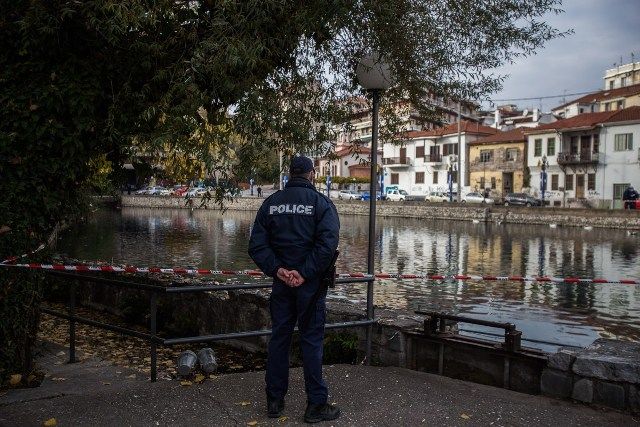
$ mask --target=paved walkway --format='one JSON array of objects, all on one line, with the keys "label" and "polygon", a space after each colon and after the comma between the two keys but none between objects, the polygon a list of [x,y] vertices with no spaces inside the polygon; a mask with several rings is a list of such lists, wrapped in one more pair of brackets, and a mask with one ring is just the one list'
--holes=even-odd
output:
[{"label": "paved walkway", "polygon": [[[171,425],[245,426],[250,425],[301,425],[305,402],[301,369],[293,369],[287,405],[282,419],[270,419],[265,416],[263,372],[255,372],[223,375],[191,386],[181,386],[179,381],[160,381],[152,384],[143,376],[94,358],[87,359],[76,364],[65,364],[66,356],[60,347],[49,346],[38,364],[47,371],[48,376],[39,388],[11,390],[0,396],[0,426],[41,426],[45,420],[56,418],[58,426]],[[612,411],[603,411],[568,402],[533,396],[398,368],[336,365],[324,367],[331,393],[331,399],[342,407],[343,415],[330,425],[343,426],[462,426],[489,425],[530,426],[534,425],[553,426],[585,425],[594,426],[620,426],[639,425],[640,418]]]}]

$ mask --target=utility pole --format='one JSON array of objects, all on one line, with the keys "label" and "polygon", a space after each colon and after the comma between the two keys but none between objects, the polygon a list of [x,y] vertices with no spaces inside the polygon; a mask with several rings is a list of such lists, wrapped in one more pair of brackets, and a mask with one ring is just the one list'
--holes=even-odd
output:
[{"label": "utility pole", "polygon": [[457,202],[460,203],[461,201],[461,181],[462,177],[461,170],[461,114],[461,103],[462,102],[458,101],[458,127],[457,146],[458,150],[457,161]]}]

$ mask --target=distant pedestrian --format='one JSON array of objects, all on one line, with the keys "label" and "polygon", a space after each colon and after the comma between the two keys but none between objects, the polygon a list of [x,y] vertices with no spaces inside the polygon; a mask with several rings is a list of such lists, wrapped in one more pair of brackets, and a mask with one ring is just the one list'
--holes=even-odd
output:
[{"label": "distant pedestrian", "polygon": [[632,185],[629,185],[623,194],[624,209],[635,209],[636,201],[640,196],[640,194],[634,189]]},{"label": "distant pedestrian", "polygon": [[258,197],[262,197],[262,189],[259,185],[257,188],[257,193]]}]

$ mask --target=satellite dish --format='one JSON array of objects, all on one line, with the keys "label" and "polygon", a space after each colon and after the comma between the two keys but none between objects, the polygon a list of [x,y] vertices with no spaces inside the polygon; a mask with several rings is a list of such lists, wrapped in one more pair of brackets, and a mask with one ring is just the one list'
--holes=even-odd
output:
[{"label": "satellite dish", "polygon": [[523,116],[527,116],[529,112],[529,111],[528,109],[524,109],[522,114]]}]

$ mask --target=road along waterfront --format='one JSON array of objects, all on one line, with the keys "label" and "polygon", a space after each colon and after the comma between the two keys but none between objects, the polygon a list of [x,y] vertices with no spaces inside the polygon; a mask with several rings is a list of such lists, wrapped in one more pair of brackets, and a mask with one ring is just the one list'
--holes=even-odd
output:
[{"label": "road along waterfront", "polygon": [[[501,224],[384,217],[379,219],[376,234],[376,263],[380,271],[395,273],[553,276],[570,277],[639,278],[638,237],[623,230],[614,230]],[[528,342],[523,344],[551,351],[563,344],[586,346],[599,336],[640,340],[640,286],[616,284],[578,284],[404,280],[378,280],[374,296],[376,305],[412,311],[417,309],[453,312],[473,317],[515,323],[527,339],[551,342],[557,345]],[[97,211],[87,223],[69,231],[61,240],[57,250],[71,257],[88,261],[97,260],[137,266],[192,267],[241,270],[255,267],[246,254],[247,242],[255,212],[200,210],[125,208],[120,211]],[[338,272],[366,272],[367,217],[356,215],[341,215],[341,256],[338,262]],[[364,290],[357,287],[340,287],[331,293],[331,298],[359,302],[365,299]],[[467,331],[486,332],[480,327],[468,327]]]}]

